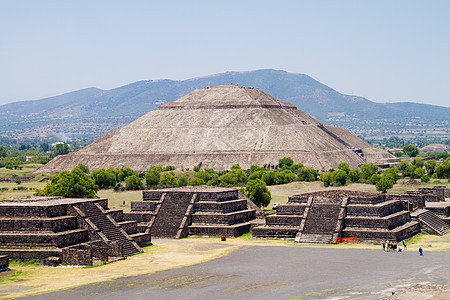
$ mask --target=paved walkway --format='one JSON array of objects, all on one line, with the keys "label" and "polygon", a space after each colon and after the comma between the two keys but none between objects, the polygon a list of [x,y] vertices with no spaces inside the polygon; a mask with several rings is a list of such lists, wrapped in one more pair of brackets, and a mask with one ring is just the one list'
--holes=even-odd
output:
[{"label": "paved walkway", "polygon": [[244,299],[287,299],[291,298],[310,299],[332,298],[337,299],[351,298],[364,299],[379,299],[412,283],[428,282],[440,285],[450,285],[450,252],[426,252],[421,258],[417,252],[388,253],[377,250],[334,249],[296,247],[245,246],[219,259],[193,266],[159,272],[154,274],[120,278],[115,280],[83,286],[33,297],[37,299]]}]

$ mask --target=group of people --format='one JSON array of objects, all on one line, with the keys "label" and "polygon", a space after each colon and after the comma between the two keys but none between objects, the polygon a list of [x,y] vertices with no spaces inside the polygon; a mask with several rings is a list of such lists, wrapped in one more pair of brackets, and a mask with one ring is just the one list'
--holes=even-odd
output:
[{"label": "group of people", "polygon": [[[381,243],[382,249],[383,251],[390,252],[403,252],[401,251],[403,250],[401,246],[400,244],[399,246],[397,242],[393,242],[387,241],[386,242],[382,241]],[[403,239],[402,244],[405,250],[407,249],[407,244],[405,240],[404,241]]]}]

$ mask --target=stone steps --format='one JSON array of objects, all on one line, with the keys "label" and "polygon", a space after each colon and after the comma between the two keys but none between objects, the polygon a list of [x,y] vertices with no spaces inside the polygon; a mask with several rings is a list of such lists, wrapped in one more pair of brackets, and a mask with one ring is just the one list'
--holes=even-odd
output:
[{"label": "stone steps", "polygon": [[260,226],[252,228],[252,235],[253,237],[262,238],[295,238],[299,228],[298,226],[271,226],[263,225],[265,226]]},{"label": "stone steps", "polygon": [[109,240],[114,241],[119,241],[122,245],[122,254],[125,256],[133,255],[142,251],[137,244],[133,244],[130,237],[126,233],[125,231],[118,229],[120,228],[117,223],[115,223],[104,214],[100,208],[91,202],[87,202],[82,204],[76,205],[85,215]]},{"label": "stone steps", "polygon": [[450,232],[450,226],[435,214],[433,212],[426,210],[420,210],[422,211],[418,212],[417,217],[420,222],[424,224],[431,229],[431,230],[440,235],[444,235],[448,232]]},{"label": "stone steps", "polygon": [[231,225],[213,224],[194,223],[188,227],[188,231],[189,235],[204,236],[222,236],[237,237],[241,235],[250,231],[251,226],[251,222],[240,223]]},{"label": "stone steps", "polygon": [[327,244],[332,242],[333,235],[331,234],[308,234],[302,233],[298,239],[297,237],[295,241],[301,243],[320,243]]},{"label": "stone steps", "polygon": [[358,228],[354,227],[350,228],[345,228],[342,232],[342,237],[346,238],[358,236],[358,240],[365,240],[376,241],[385,240],[400,241],[408,238],[420,232],[420,227],[419,222],[411,221],[403,225],[395,228],[391,230],[385,229],[363,228]]},{"label": "stone steps", "polygon": [[225,213],[209,212],[197,212],[192,215],[192,223],[215,224],[224,224],[233,225],[231,224],[246,222],[250,220],[255,218],[255,211],[250,209],[243,210]]}]

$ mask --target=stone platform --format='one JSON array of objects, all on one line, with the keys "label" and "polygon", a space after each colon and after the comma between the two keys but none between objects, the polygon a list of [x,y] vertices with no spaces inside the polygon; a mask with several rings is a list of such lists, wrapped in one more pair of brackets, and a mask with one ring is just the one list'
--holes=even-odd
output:
[{"label": "stone platform", "polygon": [[11,259],[44,261],[48,259],[54,262],[87,265],[92,264],[93,259],[98,259],[106,261],[113,257],[123,257],[142,252],[141,246],[150,244],[150,234],[137,232],[137,222],[124,221],[122,210],[109,210],[107,199],[76,199],[57,197],[34,197],[30,198],[17,198],[0,201],[0,254],[7,254]]},{"label": "stone platform", "polygon": [[359,240],[386,240],[399,241],[414,235],[420,231],[419,223],[411,220],[411,216],[405,208],[405,204],[402,200],[394,199],[391,195],[366,193],[351,191],[330,190],[318,192],[295,195],[289,198],[288,203],[279,205],[275,215],[267,216],[265,225],[253,228],[253,236],[264,238],[295,238],[295,242],[334,243],[338,238],[355,237]]},{"label": "stone platform", "polygon": [[152,237],[181,238],[189,235],[212,236],[238,236],[250,231],[251,225],[250,221],[254,219],[256,211],[252,203],[241,195],[237,189],[202,186],[198,187],[186,187],[143,191],[143,201],[132,201],[130,213],[124,213],[124,219],[138,221],[138,231],[146,233],[151,233]]}]

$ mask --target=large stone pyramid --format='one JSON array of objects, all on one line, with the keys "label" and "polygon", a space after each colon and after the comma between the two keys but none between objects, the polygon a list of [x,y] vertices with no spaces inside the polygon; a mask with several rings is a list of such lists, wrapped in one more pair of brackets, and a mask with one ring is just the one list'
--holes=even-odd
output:
[{"label": "large stone pyramid", "polygon": [[238,163],[244,168],[248,168],[252,164],[269,167],[275,166],[280,158],[291,157],[294,161],[319,170],[326,170],[337,167],[340,162],[347,162],[353,169],[366,162],[376,162],[393,157],[387,152],[377,149],[345,130],[337,127],[325,126],[290,103],[283,102],[257,89],[231,85],[223,85],[194,91],[173,102],[164,104],[121,129],[111,131],[80,151],[55,158],[39,170],[39,172],[57,172],[70,169],[81,163],[85,164],[91,169],[126,166],[143,172],[153,165],[172,165],[191,169],[196,165],[217,170],[229,169],[233,164]]}]

